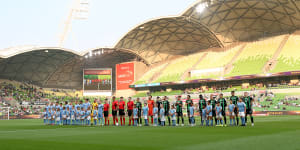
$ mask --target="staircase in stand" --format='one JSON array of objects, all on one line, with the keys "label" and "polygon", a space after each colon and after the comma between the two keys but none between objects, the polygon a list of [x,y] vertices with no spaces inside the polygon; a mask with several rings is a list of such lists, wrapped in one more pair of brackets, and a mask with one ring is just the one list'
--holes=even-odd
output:
[{"label": "staircase in stand", "polygon": [[289,34],[285,36],[279,46],[274,54],[271,59],[267,62],[263,68],[263,72],[266,73],[273,69],[276,65],[277,63],[277,59],[281,52],[284,46],[288,40],[290,36]]},{"label": "staircase in stand", "polygon": [[196,63],[190,68],[183,73],[181,77],[181,80],[185,80],[188,76],[190,71],[193,70],[194,70],[195,67],[209,54],[207,53],[208,52],[204,53]]},{"label": "staircase in stand", "polygon": [[247,44],[248,43],[246,43],[242,45],[238,51],[227,65],[225,66],[224,70],[224,74],[226,74],[230,72],[233,68],[233,64],[237,59],[239,55],[240,57],[240,55],[243,51],[245,48]]}]

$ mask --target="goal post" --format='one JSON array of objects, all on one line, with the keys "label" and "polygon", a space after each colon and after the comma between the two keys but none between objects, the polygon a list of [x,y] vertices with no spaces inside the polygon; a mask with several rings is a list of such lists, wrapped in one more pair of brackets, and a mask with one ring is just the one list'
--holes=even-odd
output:
[{"label": "goal post", "polygon": [[10,113],[9,109],[10,111],[10,107],[0,107],[0,120],[7,120],[11,119],[9,117]]}]

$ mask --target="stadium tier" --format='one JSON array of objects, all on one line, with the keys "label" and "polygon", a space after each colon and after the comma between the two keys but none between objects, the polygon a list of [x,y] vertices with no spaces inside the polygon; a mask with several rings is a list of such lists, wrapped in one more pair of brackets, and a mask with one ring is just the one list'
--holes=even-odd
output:
[{"label": "stadium tier", "polygon": [[162,70],[166,65],[168,65],[167,63],[163,63],[165,64],[152,68],[142,76],[139,80],[134,83],[137,84],[145,84],[151,82],[152,77],[158,72]]},{"label": "stadium tier", "polygon": [[[199,63],[198,63],[194,69],[195,70],[213,69],[216,68],[224,68],[233,58],[237,52],[241,49],[242,45],[240,45],[233,48],[227,49],[225,51],[217,52],[206,52],[208,53],[204,59]],[[224,73],[219,71],[219,72],[210,73],[204,74],[200,76],[194,76],[186,79],[188,79],[188,80],[192,79],[207,78],[215,78],[219,77]]]},{"label": "stadium tier", "polygon": [[258,74],[263,73],[263,68],[264,66],[268,61],[272,57],[279,46],[283,39],[283,36],[277,36],[260,41],[248,43],[246,47],[245,47],[243,51],[234,63],[233,68],[231,72],[225,75],[226,76],[236,76],[247,75]]},{"label": "stadium tier", "polygon": [[277,61],[273,70],[269,71],[273,73],[279,72],[294,71],[299,71],[300,69],[300,51],[299,53],[300,47],[300,36],[298,35],[291,35],[286,43],[283,48],[277,59]]},{"label": "stadium tier", "polygon": [[199,58],[201,58],[203,55],[203,53],[200,53],[192,55],[183,57],[176,60],[172,62],[162,71],[160,75],[157,79],[152,82],[156,83],[163,82],[180,81],[182,76],[184,72],[190,68],[196,63],[198,62]]},{"label": "stadium tier", "polygon": [[[225,77],[241,76],[246,75],[254,75],[266,73],[271,73],[291,71],[296,71],[300,70],[299,63],[300,54],[298,51],[300,35],[281,35],[258,40],[260,41],[248,42],[242,43],[232,48],[224,48],[224,50],[212,51],[209,50],[193,54],[170,61],[168,65],[164,64],[149,70],[145,75],[140,78],[135,84],[146,83],[174,82],[183,80],[204,79],[210,78],[213,79],[217,79]],[[271,59],[275,59],[278,63],[273,63],[274,66],[270,71],[265,68]],[[186,71],[190,71],[190,76],[184,76]],[[155,78],[154,77],[155,72],[159,75]],[[193,74],[193,72],[201,72],[197,74]],[[288,38],[287,42],[284,41]]]}]

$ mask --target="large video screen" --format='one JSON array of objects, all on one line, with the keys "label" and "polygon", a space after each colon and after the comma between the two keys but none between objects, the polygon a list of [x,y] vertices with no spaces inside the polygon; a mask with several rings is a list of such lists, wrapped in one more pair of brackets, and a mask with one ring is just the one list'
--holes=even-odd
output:
[{"label": "large video screen", "polygon": [[[111,94],[112,88],[112,69],[110,69],[104,68],[106,69],[99,68],[95,69],[84,69],[83,72],[83,87],[84,95],[109,95]],[[110,94],[108,94],[109,92]]]}]

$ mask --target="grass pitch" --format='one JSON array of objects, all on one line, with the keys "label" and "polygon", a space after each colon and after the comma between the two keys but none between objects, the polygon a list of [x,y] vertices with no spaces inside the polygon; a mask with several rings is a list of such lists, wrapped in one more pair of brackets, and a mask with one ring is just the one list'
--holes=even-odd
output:
[{"label": "grass pitch", "polygon": [[187,126],[181,127],[103,127],[52,126],[44,126],[41,120],[0,120],[0,150],[18,149],[27,150],[63,150],[70,149],[74,150],[81,149],[126,150],[133,150],[137,149],[144,150],[155,150],[159,149],[170,150],[225,150],[229,149],[252,150],[256,149],[271,150],[278,150],[282,149],[295,150],[300,150],[300,116],[272,116],[268,117],[255,117],[255,127],[202,127],[198,126],[192,127]]}]

